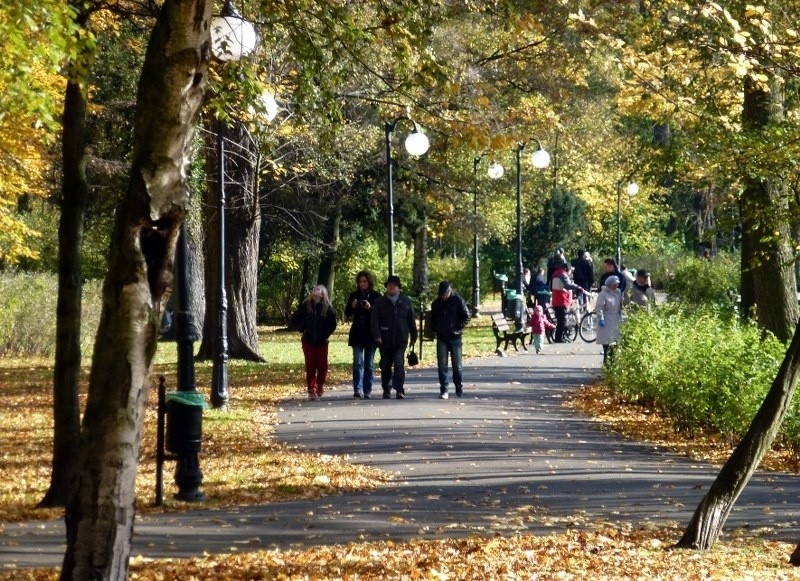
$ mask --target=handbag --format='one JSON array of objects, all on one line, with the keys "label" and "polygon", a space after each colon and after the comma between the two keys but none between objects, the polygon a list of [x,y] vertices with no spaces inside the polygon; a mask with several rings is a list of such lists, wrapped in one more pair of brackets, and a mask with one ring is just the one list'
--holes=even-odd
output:
[{"label": "handbag", "polygon": [[419,359],[413,348],[412,349],[407,355],[407,361],[408,365],[412,367],[417,365],[419,363]]}]

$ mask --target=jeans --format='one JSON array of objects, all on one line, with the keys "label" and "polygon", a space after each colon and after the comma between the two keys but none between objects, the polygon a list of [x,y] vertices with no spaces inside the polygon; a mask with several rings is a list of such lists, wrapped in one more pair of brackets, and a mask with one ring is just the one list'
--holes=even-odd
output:
[{"label": "jeans", "polygon": [[328,345],[313,345],[302,341],[302,347],[305,359],[306,381],[309,394],[315,393],[320,396],[323,392],[323,387],[327,377],[328,367]]},{"label": "jeans", "polygon": [[393,386],[398,394],[404,394],[405,368],[405,347],[390,347],[388,348],[380,347],[380,364],[382,389],[384,394],[389,394]]},{"label": "jeans", "polygon": [[462,337],[459,336],[447,339],[437,338],[436,347],[437,353],[438,376],[440,387],[440,393],[448,393],[448,355],[452,363],[452,377],[454,385],[459,393],[462,386]]},{"label": "jeans", "polygon": [[377,347],[374,344],[369,346],[353,346],[353,363],[352,367],[353,383],[354,392],[367,395],[371,394],[374,375],[374,355]]}]

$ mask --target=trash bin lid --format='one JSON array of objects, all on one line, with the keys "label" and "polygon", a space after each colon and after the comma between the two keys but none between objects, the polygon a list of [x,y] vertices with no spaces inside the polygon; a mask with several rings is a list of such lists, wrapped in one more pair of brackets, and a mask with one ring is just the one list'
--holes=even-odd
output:
[{"label": "trash bin lid", "polygon": [[501,274],[495,273],[494,278],[500,281],[508,281],[508,277],[504,274]]},{"label": "trash bin lid", "polygon": [[166,393],[166,402],[175,402],[183,405],[201,407],[207,410],[209,406],[205,400],[204,396],[202,393],[195,391],[175,391]]}]

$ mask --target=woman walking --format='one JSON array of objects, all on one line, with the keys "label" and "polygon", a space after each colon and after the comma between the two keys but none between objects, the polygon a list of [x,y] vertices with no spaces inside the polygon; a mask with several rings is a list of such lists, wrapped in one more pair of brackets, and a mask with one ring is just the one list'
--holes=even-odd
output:
[{"label": "woman walking", "polygon": [[322,285],[316,285],[308,296],[301,304],[291,318],[291,326],[302,333],[301,341],[305,362],[306,379],[309,401],[318,400],[322,394],[328,371],[328,342],[337,325],[337,316],[330,302],[326,287]]},{"label": "woman walking", "polygon": [[374,376],[374,357],[377,347],[372,336],[370,326],[371,312],[374,304],[381,296],[374,288],[374,276],[368,271],[362,270],[356,274],[356,289],[348,298],[345,309],[345,316],[353,319],[347,341],[353,352],[352,377],[354,397],[361,399],[370,399]]},{"label": "woman walking", "polygon": [[597,343],[603,345],[603,365],[608,364],[612,357],[611,346],[619,340],[619,325],[621,318],[622,295],[619,289],[620,280],[615,274],[607,277],[596,301],[595,310],[598,317]]}]

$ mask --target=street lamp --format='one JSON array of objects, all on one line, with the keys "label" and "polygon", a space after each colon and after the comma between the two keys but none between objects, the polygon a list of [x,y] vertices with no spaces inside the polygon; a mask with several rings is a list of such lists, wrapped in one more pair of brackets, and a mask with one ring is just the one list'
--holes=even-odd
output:
[{"label": "street lamp", "polygon": [[[472,301],[472,314],[474,318],[480,315],[480,286],[479,263],[478,210],[478,191],[476,186],[473,192],[473,272]],[[492,179],[498,179],[504,175],[504,167],[495,161],[491,161],[487,170],[487,175]],[[473,161],[473,172],[474,180],[477,181],[477,170],[481,161],[487,154],[483,152],[480,156],[476,156]]]},{"label": "street lamp", "polygon": [[[516,267],[516,291],[519,297],[523,295],[523,267],[522,244],[521,200],[521,154],[528,142],[520,142],[516,149],[516,231],[517,239],[516,258],[517,262]],[[537,148],[531,156],[531,162],[535,169],[543,169],[549,166],[550,162],[550,156],[547,151],[543,149],[539,141],[533,137],[527,141],[534,141]]]},{"label": "street lamp", "polygon": [[[384,127],[385,135],[387,170],[388,214],[387,220],[388,238],[388,275],[394,275],[394,219],[392,173],[392,156],[391,137],[398,123],[407,118],[402,116],[391,123],[387,122]],[[424,155],[429,149],[429,140],[421,131],[418,124],[409,119],[413,125],[413,131],[406,137],[405,144],[406,151],[411,155],[417,157]]]},{"label": "street lamp", "polygon": [[[225,222],[226,202],[225,167],[225,123],[220,119],[217,124],[217,154],[219,191],[218,224],[218,246],[217,333],[213,346],[213,354],[211,403],[214,408],[225,408],[229,400],[228,381],[227,297],[225,279]],[[230,1],[226,1],[220,16],[211,19],[210,25],[212,54],[221,61],[236,61],[256,50],[257,37],[253,25],[238,14]],[[263,103],[270,113],[272,103],[267,100]]]},{"label": "street lamp", "polygon": [[[622,180],[617,182],[617,233],[616,258],[618,267],[621,267],[621,202]],[[639,193],[639,186],[634,182],[629,182],[626,187],[626,193],[631,197],[633,197]]]}]

